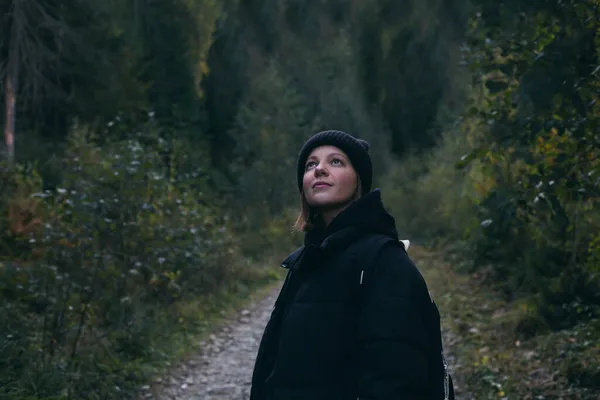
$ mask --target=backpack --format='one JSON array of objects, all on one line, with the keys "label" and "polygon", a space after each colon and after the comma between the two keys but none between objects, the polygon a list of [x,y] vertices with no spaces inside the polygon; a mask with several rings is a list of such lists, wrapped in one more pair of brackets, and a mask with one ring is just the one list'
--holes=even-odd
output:
[{"label": "backpack", "polygon": [[[429,293],[431,301],[432,312],[426,313],[426,324],[433,332],[440,332],[433,340],[431,344],[432,349],[429,356],[430,365],[434,366],[431,370],[435,382],[431,387],[432,400],[454,400],[454,389],[451,375],[448,370],[448,365],[445,358],[441,333],[440,314],[431,294]],[[369,241],[358,246],[361,250],[368,249],[367,259],[371,261],[361,266],[359,282],[360,287],[359,291],[360,303],[364,294],[365,287],[368,283],[374,264],[375,258],[382,247],[390,242],[394,242],[400,245],[406,253],[410,244],[409,240],[404,240],[397,242],[389,236],[381,235],[370,235],[360,241],[367,240]],[[361,258],[365,257],[363,252]],[[439,377],[443,379],[435,379]]]}]

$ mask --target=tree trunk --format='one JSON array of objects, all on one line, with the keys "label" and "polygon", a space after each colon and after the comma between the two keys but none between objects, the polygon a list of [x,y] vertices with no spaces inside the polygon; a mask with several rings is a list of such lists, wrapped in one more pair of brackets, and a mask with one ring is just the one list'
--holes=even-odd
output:
[{"label": "tree trunk", "polygon": [[9,14],[9,20],[11,24],[8,46],[8,55],[5,88],[5,116],[4,139],[6,147],[8,165],[13,166],[15,155],[15,144],[16,110],[16,101],[18,90],[18,76],[20,64],[20,56],[19,52],[23,21],[22,8],[22,0],[16,0],[13,5],[12,16]]},{"label": "tree trunk", "polygon": [[14,162],[14,144],[16,112],[16,80],[13,71],[9,70],[6,78],[5,107],[5,119],[4,138],[7,154],[7,159],[10,166],[12,166]]}]

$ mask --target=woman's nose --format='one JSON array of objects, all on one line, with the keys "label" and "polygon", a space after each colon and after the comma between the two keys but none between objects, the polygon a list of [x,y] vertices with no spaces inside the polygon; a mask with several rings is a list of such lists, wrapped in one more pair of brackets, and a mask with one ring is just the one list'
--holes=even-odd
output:
[{"label": "woman's nose", "polygon": [[320,176],[327,175],[327,170],[319,165],[320,166],[315,167],[315,174],[316,176]]}]

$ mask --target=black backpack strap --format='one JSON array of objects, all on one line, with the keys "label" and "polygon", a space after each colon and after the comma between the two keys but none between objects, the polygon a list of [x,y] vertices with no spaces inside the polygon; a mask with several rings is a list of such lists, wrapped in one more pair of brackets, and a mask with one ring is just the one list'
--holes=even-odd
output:
[{"label": "black backpack strap", "polygon": [[443,387],[437,387],[434,389],[436,398],[447,400],[455,400],[453,383],[445,356],[442,337],[440,313],[431,293],[430,294],[431,303],[430,305],[431,311],[424,314],[426,317],[426,323],[432,331],[436,333],[434,337],[431,338],[431,362],[434,367],[434,377],[442,379]]},{"label": "black backpack strap", "polygon": [[[394,242],[407,252],[406,248],[402,242],[383,235],[372,235],[356,243],[357,250],[352,256],[354,260],[360,258],[363,263],[355,268],[359,274],[359,284],[357,301],[358,307],[362,307],[365,291],[375,268],[375,260],[381,249],[390,242]],[[434,364],[443,363],[443,384],[445,386],[438,391],[434,389],[435,394],[440,393],[444,400],[455,400],[454,391],[452,379],[449,373],[447,364],[445,359],[441,335],[440,316],[436,305],[430,292],[432,312],[426,313],[427,324],[433,332],[439,332],[439,336],[433,339],[434,341],[432,351],[430,356]],[[358,264],[357,261],[352,264]]]},{"label": "black backpack strap", "polygon": [[388,236],[380,234],[371,234],[359,240],[352,245],[355,247],[354,253],[350,256],[351,263],[354,267],[354,283],[357,287],[357,297],[356,301],[359,307],[361,306],[364,298],[364,293],[367,286],[376,267],[375,260],[383,247],[392,242],[396,243],[406,251],[403,243]]},{"label": "black backpack strap", "polygon": [[[360,296],[362,300],[364,289],[370,280],[373,273],[374,267],[376,269],[375,260],[381,249],[389,243],[397,243],[406,253],[406,250],[403,243],[385,235],[375,235],[370,237],[368,242],[366,243],[358,249],[357,254],[360,250],[360,255],[356,254],[356,257],[360,257],[366,261],[363,265],[357,266],[360,271],[359,282],[361,295]],[[368,253],[365,258],[364,254],[365,247],[367,249]]]}]

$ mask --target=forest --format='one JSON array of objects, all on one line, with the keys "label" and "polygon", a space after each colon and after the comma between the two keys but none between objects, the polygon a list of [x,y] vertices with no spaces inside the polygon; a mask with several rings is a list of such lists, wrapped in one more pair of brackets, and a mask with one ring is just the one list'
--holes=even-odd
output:
[{"label": "forest", "polygon": [[[561,393],[538,398],[590,399],[576,390],[600,388],[600,56],[600,0],[367,0],[9,0],[0,2],[0,120],[4,137],[0,158],[0,399],[122,399],[156,374],[157,364],[173,357],[182,338],[207,330],[214,317],[260,287],[280,279],[277,263],[303,239],[290,231],[300,203],[294,179],[297,153],[305,140],[320,129],[340,129],[369,141],[374,162],[374,187],[379,187],[403,237],[439,254],[459,276],[471,277],[517,308],[510,333],[524,342],[545,335],[591,329],[594,336],[560,351],[575,351]],[[502,398],[495,388],[489,398]]]}]

